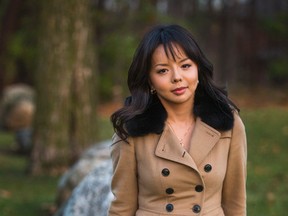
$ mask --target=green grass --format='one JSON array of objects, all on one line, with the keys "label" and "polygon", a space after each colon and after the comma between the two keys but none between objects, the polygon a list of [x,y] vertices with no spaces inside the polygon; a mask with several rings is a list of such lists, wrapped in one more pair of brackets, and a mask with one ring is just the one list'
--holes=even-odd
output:
[{"label": "green grass", "polygon": [[246,126],[248,142],[248,179],[247,184],[248,206],[248,215],[255,216],[283,216],[287,215],[288,209],[288,173],[287,169],[288,163],[288,112],[287,108],[285,109],[266,108],[264,109],[244,110],[240,113]]},{"label": "green grass", "polygon": [[[248,204],[248,216],[282,216],[287,215],[288,209],[288,173],[287,169],[288,163],[288,110],[281,108],[265,108],[261,109],[242,109],[241,115],[246,127],[248,142],[248,180],[247,184]],[[0,216],[40,216],[47,215],[47,206],[53,205],[55,197],[57,182],[59,177],[44,176],[38,177],[29,177],[25,172],[27,165],[27,158],[16,154],[5,154],[1,151],[0,158]],[[101,119],[100,135],[102,139],[110,138],[112,131],[110,123],[106,119]],[[2,134],[0,136],[0,148],[10,149],[14,147],[11,134]]]},{"label": "green grass", "polygon": [[48,211],[48,206],[54,205],[55,193],[58,177],[45,176],[37,177],[30,177],[24,172],[27,168],[27,158],[12,151],[15,148],[12,134],[6,134],[0,133],[0,146],[1,150],[0,161],[0,216],[16,216],[21,215],[25,216],[42,215],[46,215],[46,211]]}]

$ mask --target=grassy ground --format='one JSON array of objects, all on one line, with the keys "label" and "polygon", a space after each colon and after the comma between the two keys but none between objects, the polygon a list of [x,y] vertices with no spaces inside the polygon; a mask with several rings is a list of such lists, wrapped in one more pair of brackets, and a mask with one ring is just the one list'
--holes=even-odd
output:
[{"label": "grassy ground", "polygon": [[248,215],[255,216],[259,215],[264,216],[283,216],[287,215],[288,209],[288,174],[286,166],[288,165],[288,147],[287,143],[288,137],[288,109],[280,108],[262,108],[264,109],[243,110],[242,115],[246,126],[248,141],[248,182],[247,186],[248,198]]},{"label": "grassy ground", "polygon": [[[248,216],[282,216],[287,215],[288,209],[288,174],[286,166],[288,166],[288,147],[287,143],[288,137],[288,108],[278,107],[268,107],[264,108],[258,108],[242,109],[241,115],[246,127],[248,142],[248,182],[247,186],[248,200]],[[7,134],[0,134],[0,172],[0,216],[17,216],[19,215],[26,216],[46,215],[54,201],[58,176],[29,177],[25,173],[27,162],[25,157],[14,154],[10,154],[5,150],[13,148],[13,139],[11,135]],[[104,138],[110,137],[111,129],[107,120],[103,120],[101,130],[101,136]]]},{"label": "grassy ground", "polygon": [[41,215],[45,215],[51,205],[54,202],[55,188],[59,177],[53,176],[29,177],[25,172],[27,165],[27,158],[18,154],[14,150],[14,144],[13,135],[0,133],[0,145],[1,149],[0,158],[0,216],[16,216],[21,215],[26,216]]},{"label": "grassy ground", "polygon": [[[56,193],[57,184],[60,177],[58,176],[44,176],[36,177],[28,176],[26,173],[28,162],[28,158],[16,152],[16,145],[12,134],[5,133],[1,132],[0,135],[0,216],[40,216],[51,215],[54,210],[54,204]],[[101,125],[99,133],[100,138],[107,139],[111,137],[112,132],[112,128],[110,123],[107,118],[101,118],[99,124]]]}]

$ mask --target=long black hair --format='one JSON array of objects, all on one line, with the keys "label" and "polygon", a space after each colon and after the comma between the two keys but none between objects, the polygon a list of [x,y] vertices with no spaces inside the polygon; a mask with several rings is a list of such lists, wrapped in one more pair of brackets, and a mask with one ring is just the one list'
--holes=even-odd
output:
[{"label": "long black hair", "polygon": [[196,89],[194,100],[194,115],[200,117],[202,121],[219,130],[228,130],[232,128],[234,119],[232,112],[233,109],[238,109],[227,97],[226,91],[216,86],[213,81],[213,66],[205,56],[189,31],[178,25],[160,25],[151,29],[144,37],[137,48],[128,72],[128,85],[131,95],[127,98],[124,106],[111,115],[111,120],[115,131],[121,139],[126,140],[128,136],[141,136],[150,133],[161,133],[163,129],[167,114],[158,97],[150,92],[149,77],[152,56],[156,48],[162,43],[167,56],[169,51],[175,59],[175,52],[173,44],[176,44],[182,48],[187,56],[197,64],[198,68],[198,75],[199,83]]}]

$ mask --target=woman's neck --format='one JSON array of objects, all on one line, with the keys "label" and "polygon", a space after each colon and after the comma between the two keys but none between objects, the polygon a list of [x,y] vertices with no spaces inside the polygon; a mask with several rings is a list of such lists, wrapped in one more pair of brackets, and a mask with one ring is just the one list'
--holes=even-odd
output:
[{"label": "woman's neck", "polygon": [[174,106],[170,106],[166,107],[164,106],[168,115],[167,120],[168,121],[173,124],[179,125],[188,124],[195,122],[195,118],[193,112],[193,105],[191,106],[181,106],[178,105]]},{"label": "woman's neck", "polygon": [[166,121],[170,123],[171,124],[179,126],[186,126],[194,123],[195,121],[194,115],[191,113],[187,114],[181,113],[172,113],[174,114],[170,113],[170,115],[168,112],[168,116]]}]

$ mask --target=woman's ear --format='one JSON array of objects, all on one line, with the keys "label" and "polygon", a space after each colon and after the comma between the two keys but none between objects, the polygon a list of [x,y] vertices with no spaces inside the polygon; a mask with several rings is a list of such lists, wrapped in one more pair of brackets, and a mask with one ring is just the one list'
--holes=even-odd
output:
[{"label": "woman's ear", "polygon": [[150,93],[152,94],[156,94],[156,91],[154,87],[150,87]]},{"label": "woman's ear", "polygon": [[155,94],[156,92],[155,88],[154,87],[150,81],[149,82],[150,92],[151,94]]},{"label": "woman's ear", "polygon": [[156,92],[156,91],[152,84],[150,80],[148,80],[149,88],[150,88],[150,92],[151,94],[155,94]]}]

